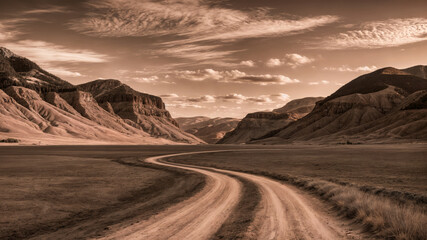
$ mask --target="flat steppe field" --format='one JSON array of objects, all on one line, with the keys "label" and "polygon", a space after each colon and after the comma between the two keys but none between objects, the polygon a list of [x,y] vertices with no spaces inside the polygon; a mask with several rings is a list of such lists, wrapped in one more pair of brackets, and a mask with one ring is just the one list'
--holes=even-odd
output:
[{"label": "flat steppe field", "polygon": [[[194,165],[241,171],[269,177],[276,180],[290,183],[325,200],[325,183],[331,190],[336,186],[351,189],[390,201],[391,206],[402,206],[421,214],[421,220],[425,220],[427,185],[427,144],[404,144],[400,145],[295,145],[273,146],[232,145],[166,146],[0,146],[0,235],[0,239],[43,238],[53,238],[66,235],[70,239],[102,236],[112,226],[129,225],[147,218],[178,202],[183,201],[200,191],[205,184],[204,177],[194,172],[153,165],[140,161],[148,157],[176,153],[199,151],[229,150],[224,152],[215,152],[171,157],[169,161]],[[381,226],[376,226],[377,223],[368,223],[368,232],[381,231]],[[344,213],[350,220],[356,216]],[[340,200],[326,197],[331,202]],[[364,219],[355,219],[362,223]]]}]

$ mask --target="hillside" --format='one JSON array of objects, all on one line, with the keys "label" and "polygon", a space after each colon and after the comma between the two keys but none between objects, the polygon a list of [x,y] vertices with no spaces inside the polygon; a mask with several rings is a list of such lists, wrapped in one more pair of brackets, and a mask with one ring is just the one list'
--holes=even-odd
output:
[{"label": "hillside", "polygon": [[[251,142],[254,143],[283,143],[295,141],[350,142],[382,142],[405,141],[423,141],[427,140],[426,130],[427,126],[427,115],[425,90],[427,90],[427,79],[418,77],[422,76],[425,66],[416,66],[411,68],[402,70],[391,68],[384,68],[357,78],[342,87],[319,103],[310,114],[301,119],[278,130],[273,131]],[[408,72],[415,72],[418,76],[412,75]]]},{"label": "hillside", "polygon": [[181,129],[203,140],[208,143],[214,144],[224,136],[228,132],[232,131],[236,127],[240,120],[235,118],[219,118],[197,117],[189,117],[187,118],[176,118],[177,121]]},{"label": "hillside", "polygon": [[99,144],[103,143],[138,144],[147,144],[202,143],[203,141],[179,129],[178,125],[167,110],[161,98],[136,91],[117,80],[98,80],[77,86],[71,84],[53,75],[42,69],[35,63],[4,48],[0,48],[0,139],[15,138],[25,143],[60,144]]},{"label": "hillside", "polygon": [[319,97],[308,97],[310,98],[297,99],[291,101],[281,108],[273,110],[272,112],[256,112],[247,114],[245,118],[242,119],[233,131],[227,133],[218,143],[223,144],[239,144],[247,142],[260,137],[272,131],[282,128],[304,116],[312,110],[317,102],[324,98]]}]

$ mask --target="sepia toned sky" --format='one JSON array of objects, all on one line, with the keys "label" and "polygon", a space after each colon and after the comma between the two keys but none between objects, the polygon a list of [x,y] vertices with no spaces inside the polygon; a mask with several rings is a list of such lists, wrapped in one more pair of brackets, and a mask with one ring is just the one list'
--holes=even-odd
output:
[{"label": "sepia toned sky", "polygon": [[74,84],[78,84],[101,78],[108,79],[118,79],[139,91],[161,96],[174,117],[203,115],[213,117],[243,117],[250,112],[279,108],[290,100],[310,96],[327,96],[355,77],[379,68],[390,66],[404,68],[420,64],[427,64],[427,0],[321,0],[290,1],[284,0],[165,0],[60,0],[31,0],[9,1],[0,0],[0,45],[32,60],[48,71]]}]

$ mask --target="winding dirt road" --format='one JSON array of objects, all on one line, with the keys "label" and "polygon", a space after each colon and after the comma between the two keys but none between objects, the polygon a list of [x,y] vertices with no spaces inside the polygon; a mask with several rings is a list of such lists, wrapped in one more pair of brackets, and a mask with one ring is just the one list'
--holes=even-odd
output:
[{"label": "winding dirt road", "polygon": [[147,220],[124,228],[104,238],[105,239],[147,239],[152,240],[175,239],[189,239],[194,240],[208,239],[218,230],[238,204],[242,191],[242,184],[230,175],[239,176],[255,183],[261,192],[262,198],[254,220],[247,236],[251,239],[271,240],[276,239],[359,239],[354,235],[348,235],[348,230],[334,218],[329,215],[317,205],[312,203],[312,199],[307,194],[302,194],[296,189],[265,177],[233,171],[210,168],[201,168],[194,166],[158,161],[163,158],[167,158],[176,156],[214,152],[223,152],[232,150],[222,150],[218,151],[210,151],[172,154],[149,158],[144,161],[155,164],[198,172],[206,176],[207,182],[203,190],[192,197],[171,207]]}]

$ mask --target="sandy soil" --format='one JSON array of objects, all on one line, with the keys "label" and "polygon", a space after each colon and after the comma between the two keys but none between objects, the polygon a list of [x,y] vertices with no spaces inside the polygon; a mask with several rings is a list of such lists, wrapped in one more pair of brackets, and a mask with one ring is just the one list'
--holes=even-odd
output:
[{"label": "sandy soil", "polygon": [[340,221],[319,207],[320,205],[312,203],[313,199],[291,187],[265,177],[250,174],[212,168],[200,168],[193,166],[161,161],[160,159],[191,154],[210,153],[220,151],[207,151],[203,152],[181,153],[149,158],[146,161],[151,163],[194,171],[207,176],[207,183],[204,189],[193,197],[172,207],[145,221],[124,228],[104,238],[105,239],[208,239],[216,232],[239,201],[241,190],[241,184],[229,174],[244,178],[256,184],[261,192],[262,200],[247,237],[253,239],[358,239],[356,232],[350,234],[348,226],[344,226]]}]

